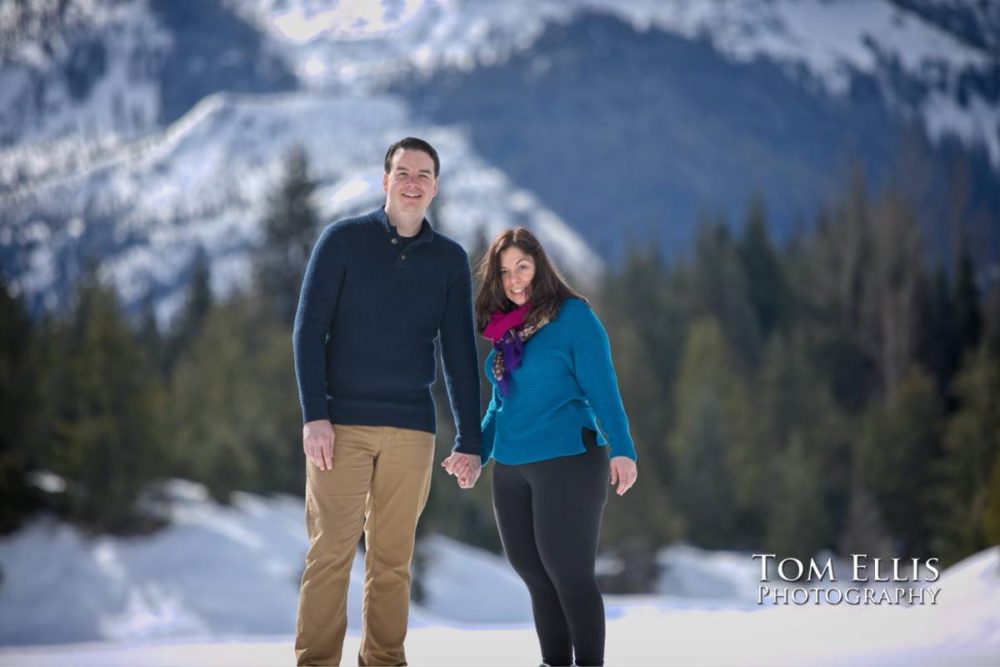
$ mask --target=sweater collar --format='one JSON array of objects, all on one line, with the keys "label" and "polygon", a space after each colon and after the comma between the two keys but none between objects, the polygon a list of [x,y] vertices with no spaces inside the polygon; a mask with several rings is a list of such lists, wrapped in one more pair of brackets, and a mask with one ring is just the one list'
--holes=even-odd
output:
[{"label": "sweater collar", "polygon": [[[396,227],[391,224],[385,211],[384,207],[380,207],[373,212],[373,216],[378,222],[390,239],[394,238],[399,239],[403,238],[398,233]],[[426,216],[422,221],[421,227],[417,235],[410,241],[410,246],[431,242],[434,236],[434,231]]]}]

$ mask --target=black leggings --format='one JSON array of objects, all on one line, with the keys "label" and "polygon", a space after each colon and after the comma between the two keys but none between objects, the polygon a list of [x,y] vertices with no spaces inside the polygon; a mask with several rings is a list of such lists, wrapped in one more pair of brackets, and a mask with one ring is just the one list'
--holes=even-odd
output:
[{"label": "black leggings", "polygon": [[601,518],[608,497],[609,481],[609,459],[606,447],[596,445],[596,435],[591,429],[582,429],[586,453],[520,465],[495,464],[493,476],[493,504],[504,551],[513,568],[525,582],[531,595],[535,623],[544,662],[550,665],[572,665],[575,653],[576,665],[603,665],[605,634],[604,605],[595,577],[595,564]]}]

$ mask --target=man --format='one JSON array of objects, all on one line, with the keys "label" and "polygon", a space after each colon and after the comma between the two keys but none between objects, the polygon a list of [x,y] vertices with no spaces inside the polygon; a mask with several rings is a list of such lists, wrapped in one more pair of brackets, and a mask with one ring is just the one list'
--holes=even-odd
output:
[{"label": "man", "polygon": [[310,545],[301,584],[295,654],[299,665],[339,665],[346,628],[346,600],[351,564],[363,529],[366,543],[362,638],[358,660],[360,665],[406,665],[403,644],[407,627],[411,561],[417,521],[429,494],[434,444],[435,410],[430,390],[435,374],[434,341],[439,335],[447,388],[457,429],[456,446],[444,463],[463,488],[471,487],[480,473],[479,382],[471,302],[471,279],[467,255],[457,243],[433,230],[423,215],[437,193],[440,164],[436,151],[425,141],[410,137],[391,145],[384,160],[385,206],[369,214],[328,225],[315,245],[303,282],[293,337],[296,374],[304,418],[303,447],[307,459],[306,516]]}]

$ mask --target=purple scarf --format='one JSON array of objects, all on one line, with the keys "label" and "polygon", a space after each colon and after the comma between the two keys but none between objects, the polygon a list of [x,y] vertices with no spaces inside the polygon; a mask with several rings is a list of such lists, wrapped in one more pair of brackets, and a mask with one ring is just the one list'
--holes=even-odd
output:
[{"label": "purple scarf", "polygon": [[501,395],[507,396],[512,380],[512,372],[520,366],[523,355],[524,343],[549,321],[545,319],[534,325],[525,325],[525,320],[532,307],[530,301],[509,312],[494,311],[482,335],[492,342],[496,353],[492,365],[492,371]]}]

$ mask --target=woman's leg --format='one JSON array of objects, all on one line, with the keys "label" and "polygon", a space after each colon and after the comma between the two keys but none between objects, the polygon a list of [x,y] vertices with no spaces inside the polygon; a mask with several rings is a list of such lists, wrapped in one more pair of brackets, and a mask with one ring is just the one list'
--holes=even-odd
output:
[{"label": "woman's leg", "polygon": [[608,496],[609,482],[609,462],[607,449],[596,445],[593,432],[587,431],[584,435],[588,450],[583,455],[559,458],[534,464],[525,473],[531,483],[534,532],[539,556],[558,593],[562,609],[569,626],[577,665],[604,665],[605,620],[603,600],[596,582],[595,565],[601,519]]},{"label": "woman's leg", "polygon": [[539,639],[543,661],[550,665],[572,665],[572,646],[569,630],[556,589],[543,566],[536,546],[532,515],[532,490],[520,471],[523,466],[509,466],[495,462],[493,476],[493,501],[496,519],[505,554],[514,569],[527,585],[531,598],[536,629]]}]

